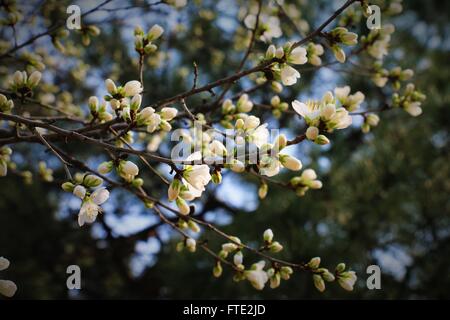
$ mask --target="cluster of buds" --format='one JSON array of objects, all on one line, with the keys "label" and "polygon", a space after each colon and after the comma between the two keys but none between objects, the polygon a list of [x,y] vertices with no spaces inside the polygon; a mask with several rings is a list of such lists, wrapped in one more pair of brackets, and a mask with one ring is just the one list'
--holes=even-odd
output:
[{"label": "cluster of buds", "polygon": [[342,288],[348,291],[352,291],[355,283],[357,279],[356,273],[355,272],[350,270],[346,271],[345,272],[346,266],[344,263],[339,263],[341,264],[338,264],[335,270],[335,277],[337,278],[338,282]]},{"label": "cluster of buds", "polygon": [[166,107],[162,108],[158,113],[151,107],[146,107],[139,112],[136,117],[137,125],[140,126],[147,126],[147,132],[152,133],[157,130],[161,130],[165,132],[169,132],[172,128],[170,121],[174,119],[178,113],[177,109],[170,107]]},{"label": "cluster of buds", "polygon": [[302,47],[295,47],[294,49],[292,42],[288,42],[282,47],[277,48],[273,45],[270,45],[267,50],[264,59],[267,60],[272,60],[276,59],[277,63],[272,68],[272,77],[276,79],[280,79],[284,86],[289,86],[294,85],[300,77],[300,73],[296,69],[291,66],[291,64],[298,65],[304,64],[308,61],[307,56],[307,50]]},{"label": "cluster of buds", "polygon": [[294,177],[291,179],[289,183],[291,187],[295,189],[296,194],[299,196],[304,196],[306,192],[310,189],[318,189],[322,188],[322,182],[319,180],[317,180],[317,176],[316,172],[312,169],[305,169],[300,176]]},{"label": "cluster of buds", "polygon": [[68,37],[69,33],[69,32],[67,29],[61,28],[51,35],[51,40],[54,47],[59,51],[64,54],[66,52],[66,48],[61,41],[63,39]]},{"label": "cluster of buds", "polygon": [[191,219],[185,219],[180,218],[177,223],[178,227],[183,230],[189,229],[191,231],[195,233],[199,233],[200,232],[200,228],[198,224],[194,221]]},{"label": "cluster of buds", "polygon": [[163,34],[164,30],[162,27],[155,23],[150,29],[146,35],[141,27],[136,27],[134,31],[135,39],[135,50],[142,56],[155,52],[157,50],[157,46],[152,42],[159,38]]},{"label": "cluster of buds", "polygon": [[281,166],[292,171],[298,171],[302,168],[302,164],[300,160],[290,155],[280,153],[281,150],[287,146],[287,137],[283,134],[279,134],[281,135],[277,136],[273,145],[268,143],[261,146],[260,151],[262,154],[260,161],[258,163],[259,172],[264,175],[271,177],[279,173]]},{"label": "cluster of buds", "polygon": [[315,286],[318,291],[322,292],[326,289],[325,282],[332,282],[336,279],[334,275],[328,269],[324,268],[320,268],[320,264],[321,260],[320,257],[317,257],[313,258],[308,262],[307,267],[312,271],[313,275],[313,281]]},{"label": "cluster of buds", "polygon": [[2,4],[2,12],[4,12],[5,13],[0,20],[0,26],[6,26],[13,27],[21,20],[23,16],[17,6],[17,2],[15,1],[3,1]]},{"label": "cluster of buds", "polygon": [[402,94],[394,93],[392,97],[392,103],[393,107],[399,107],[403,109],[411,115],[415,117],[422,113],[421,103],[426,99],[426,96],[421,92],[415,89],[415,84],[409,83],[404,90]]},{"label": "cluster of buds", "polygon": [[16,71],[13,76],[10,86],[11,90],[20,96],[24,97],[28,97],[32,95],[32,91],[39,83],[41,79],[42,75],[40,71],[35,71],[28,75],[26,71]]},{"label": "cluster of buds", "polygon": [[376,59],[381,60],[384,56],[388,54],[388,51],[391,38],[391,34],[395,31],[394,25],[390,24],[385,24],[380,28],[371,30],[369,34],[361,37],[361,42],[363,46],[367,48],[367,52]]},{"label": "cluster of buds", "polygon": [[272,108],[272,113],[275,118],[280,118],[283,112],[284,112],[289,108],[289,104],[285,102],[282,102],[279,96],[277,95],[276,95],[271,98],[270,104]]},{"label": "cluster of buds", "polygon": [[84,46],[89,46],[89,45],[91,42],[91,37],[95,37],[99,36],[101,32],[99,28],[97,26],[93,25],[84,25],[86,26],[82,26],[80,30],[79,28],[79,32],[81,33],[81,37],[82,43]]},{"label": "cluster of buds", "polygon": [[344,51],[340,45],[344,45],[349,46],[357,44],[358,40],[357,41],[358,36],[356,33],[350,32],[344,27],[338,27],[325,34],[325,36],[329,43],[333,53],[338,62],[344,63],[346,59],[346,55]]},{"label": "cluster of buds", "polygon": [[40,55],[30,52],[25,51],[27,52],[23,52],[20,56],[20,60],[22,60],[27,63],[26,64],[26,69],[28,72],[32,72],[33,70],[37,70],[41,71],[45,69],[45,64],[43,63],[43,59]]},{"label": "cluster of buds", "polygon": [[90,112],[94,119],[98,119],[101,121],[109,121],[113,119],[113,115],[106,110],[106,102],[104,101],[103,100],[100,104],[98,98],[94,96],[91,96],[88,101],[88,104]]},{"label": "cluster of buds", "polygon": [[102,212],[100,205],[107,201],[109,197],[109,191],[104,188],[100,188],[103,182],[101,178],[91,174],[87,174],[77,173],[75,176],[73,181],[63,183],[61,187],[64,191],[73,193],[76,197],[81,198],[82,202],[78,216],[78,223],[80,227],[87,223],[93,223],[98,215],[98,214]]},{"label": "cluster of buds", "polygon": [[38,165],[38,168],[39,174],[42,180],[46,182],[52,182],[54,179],[53,175],[53,171],[52,169],[47,167],[46,163],[42,161],[40,161]]},{"label": "cluster of buds", "polygon": [[365,98],[365,96],[362,92],[358,91],[354,94],[350,94],[351,89],[348,85],[343,87],[339,87],[335,88],[334,92],[335,94],[336,100],[340,102],[341,106],[342,107],[351,112],[357,110]]},{"label": "cluster of buds", "polygon": [[373,114],[368,114],[364,116],[364,121],[361,128],[363,133],[367,133],[370,132],[371,128],[377,126],[380,120],[378,115],[371,113]]},{"label": "cluster of buds", "polygon": [[139,174],[139,168],[136,164],[131,161],[127,160],[118,160],[116,161],[109,161],[103,162],[99,165],[97,169],[100,174],[107,174],[111,172],[115,168],[118,175],[123,178],[126,182],[130,183],[135,187],[141,187],[143,184],[143,180],[135,177]]},{"label": "cluster of buds", "polygon": [[5,176],[7,175],[8,165],[10,164],[12,151],[9,147],[1,147],[0,150],[0,177]]},{"label": "cluster of buds", "polygon": [[[9,298],[13,296],[16,292],[17,291],[17,287],[15,283],[13,281],[9,280],[4,280],[0,279],[0,294],[5,296]],[[0,257],[0,271],[6,270],[10,265],[10,261],[4,257]]]},{"label": "cluster of buds", "polygon": [[385,70],[387,69],[382,68],[381,63],[377,62],[374,65],[374,74],[371,80],[379,87],[384,87],[388,80],[391,81],[393,89],[397,91],[400,89],[402,81],[406,81],[412,78],[414,74],[413,70],[409,69],[404,69],[404,70],[399,67],[395,67],[390,70]]},{"label": "cluster of buds", "polygon": [[274,289],[279,287],[282,279],[286,281],[289,280],[292,274],[293,274],[293,270],[291,267],[287,266],[281,266],[283,267],[270,268],[267,270],[267,274],[269,278],[269,282],[270,288]]},{"label": "cluster of buds", "polygon": [[320,56],[324,54],[324,50],[322,45],[318,44],[315,44],[311,42],[307,45],[306,49],[307,53],[307,58],[309,63],[315,66],[320,66],[322,63]]},{"label": "cluster of buds", "polygon": [[268,229],[264,231],[263,236],[264,242],[264,246],[260,249],[264,250],[268,250],[271,252],[276,253],[281,251],[282,249],[283,251],[283,246],[277,241],[273,241],[274,235],[272,230],[270,229]]},{"label": "cluster of buds", "polygon": [[[336,129],[344,129],[351,125],[352,121],[352,118],[346,108],[342,106],[336,106],[336,100],[331,92],[326,92],[321,100],[310,100],[305,103],[300,102],[296,100],[292,101],[292,106],[297,113],[304,118],[307,125],[309,126],[306,132],[306,137],[310,140],[320,145],[328,144],[329,142],[328,138],[320,132],[331,132]],[[350,103],[353,108],[359,104],[361,100],[361,96],[358,94],[350,99],[339,91],[344,102]]]},{"label": "cluster of buds", "polygon": [[105,80],[105,85],[109,95],[104,96],[105,100],[110,102],[112,109],[116,110],[120,109],[124,106],[129,105],[129,101],[123,101],[127,98],[132,98],[135,96],[140,94],[143,90],[142,86],[140,82],[136,80],[129,81],[123,86],[118,86],[118,88],[112,79]]},{"label": "cluster of buds", "polygon": [[9,112],[13,109],[14,105],[13,101],[11,99],[7,99],[6,95],[0,94],[0,111],[3,112]]},{"label": "cluster of buds", "polygon": [[229,129],[234,126],[230,123],[234,120],[242,113],[250,113],[253,107],[253,102],[249,98],[247,94],[242,94],[239,98],[235,105],[230,99],[226,99],[222,104],[222,113],[224,116],[221,121],[221,125]]}]

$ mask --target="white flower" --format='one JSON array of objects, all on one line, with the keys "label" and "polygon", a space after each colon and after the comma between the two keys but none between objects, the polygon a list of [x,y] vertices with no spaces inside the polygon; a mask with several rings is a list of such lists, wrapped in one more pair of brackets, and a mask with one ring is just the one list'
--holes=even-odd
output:
[{"label": "white flower", "polygon": [[247,280],[251,283],[254,288],[258,290],[262,290],[267,282],[268,281],[268,277],[267,273],[263,270],[265,263],[264,261],[260,261],[259,263],[253,265],[252,270],[248,271],[245,271],[244,274]]},{"label": "white flower", "polygon": [[246,113],[251,111],[253,107],[253,104],[249,99],[247,94],[242,94],[238,100],[237,104],[237,108],[238,112]]},{"label": "white flower", "polygon": [[307,104],[297,101],[299,100],[295,100],[291,103],[295,111],[305,119],[307,123],[312,121],[319,117],[320,113],[320,110],[317,104],[313,103],[309,101],[308,102]]},{"label": "white flower", "polygon": [[178,110],[174,108],[166,107],[162,109],[161,110],[161,118],[164,120],[169,121],[176,117]]},{"label": "white flower", "polygon": [[73,191],[73,194],[81,199],[85,199],[84,198],[86,194],[86,190],[85,187],[81,185],[76,185]]},{"label": "white flower", "polygon": [[270,177],[274,176],[278,174],[280,170],[280,162],[277,157],[267,156],[263,156],[261,160],[258,165],[260,174]]},{"label": "white flower", "polygon": [[209,150],[214,154],[220,157],[228,155],[227,154],[227,150],[223,143],[217,140],[213,140],[209,145]]},{"label": "white flower", "polygon": [[349,111],[353,111],[359,108],[360,104],[364,101],[365,97],[363,93],[359,91],[352,95],[350,95],[350,88],[349,86],[346,86],[342,87],[338,87],[334,90],[336,97],[336,99],[340,101],[343,107],[347,109]]},{"label": "white flower", "polygon": [[0,294],[1,294],[7,297],[13,297],[17,290],[17,287],[15,283],[9,280],[0,280]]},{"label": "white flower", "polygon": [[191,166],[186,166],[185,170],[183,172],[183,178],[191,185],[196,189],[200,191],[204,191],[205,190],[205,186],[210,182],[211,178],[208,165],[195,165]]},{"label": "white flower", "polygon": [[84,200],[79,212],[78,217],[78,223],[80,227],[87,223],[93,223],[101,209],[100,205],[104,203],[109,197],[109,191],[106,189],[98,189],[93,192],[91,196]]},{"label": "white flower", "polygon": [[125,96],[130,97],[134,96],[141,93],[142,91],[143,90],[140,82],[136,80],[134,80],[126,83],[124,87],[124,92]]},{"label": "white flower", "polygon": [[0,257],[0,271],[6,270],[9,266],[10,265],[10,261],[7,259],[3,257]]},{"label": "white flower", "polygon": [[307,52],[305,48],[301,47],[296,47],[298,48],[294,48],[290,53],[287,59],[288,62],[294,64],[305,64],[307,61]]},{"label": "white flower", "polygon": [[265,144],[267,143],[269,136],[269,131],[267,128],[267,124],[264,124],[259,126],[255,129],[251,130],[247,133],[248,135],[249,141],[253,143],[259,148],[260,148]]},{"label": "white flower", "polygon": [[346,128],[352,124],[352,118],[349,114],[347,110],[343,108],[339,108],[330,120],[327,126],[330,129],[342,129]]},{"label": "white flower", "polygon": [[297,82],[297,78],[300,78],[300,74],[297,70],[290,66],[286,64],[281,69],[281,78],[282,82],[285,86],[289,86],[293,85]]},{"label": "white flower", "polygon": [[162,122],[162,120],[159,114],[155,113],[148,118],[146,124],[147,126],[146,131],[150,133],[154,132],[160,125]]}]

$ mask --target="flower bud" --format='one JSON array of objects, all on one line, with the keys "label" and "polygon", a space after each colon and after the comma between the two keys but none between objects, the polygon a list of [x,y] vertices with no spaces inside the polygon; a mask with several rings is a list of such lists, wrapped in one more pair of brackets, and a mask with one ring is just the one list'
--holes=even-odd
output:
[{"label": "flower bud", "polygon": [[234,255],[233,259],[233,263],[237,266],[241,265],[243,262],[243,255],[241,251],[239,251]]},{"label": "flower bud", "polygon": [[266,183],[262,183],[259,188],[258,191],[258,195],[260,199],[265,199],[266,195],[267,197],[268,189],[268,184]]},{"label": "flower bud", "polygon": [[162,108],[160,114],[162,119],[168,121],[169,121],[176,117],[178,110],[174,108],[166,107],[164,108]]},{"label": "flower bud", "polygon": [[179,197],[176,200],[176,204],[179,210],[179,213],[182,215],[189,215],[190,211],[190,207],[189,206],[185,200]]},{"label": "flower bud", "polygon": [[128,97],[131,97],[141,93],[142,91],[143,90],[140,82],[136,80],[134,80],[126,83],[123,89],[124,89],[124,95]]},{"label": "flower bud", "polygon": [[265,242],[270,243],[272,242],[274,235],[272,230],[270,229],[266,229],[268,230],[265,230],[263,234],[263,238]]},{"label": "flower bud", "polygon": [[179,195],[182,185],[181,181],[180,180],[175,178],[171,183],[169,186],[168,191],[168,199],[169,201],[173,201],[176,200]]},{"label": "flower bud", "polygon": [[117,88],[114,82],[110,79],[106,79],[105,81],[105,85],[107,90],[110,95],[112,95],[116,94],[117,90]]},{"label": "flower bud", "polygon": [[28,84],[30,88],[35,88],[33,87],[37,86],[40,81],[42,76],[41,72],[37,71],[35,71],[29,76],[28,80]]},{"label": "flower bud", "polygon": [[200,228],[198,224],[195,222],[191,220],[189,220],[187,224],[189,228],[191,231],[196,233],[200,232]]},{"label": "flower bud", "polygon": [[112,169],[113,168],[113,164],[112,161],[106,161],[108,162],[103,162],[99,165],[97,169],[100,174],[105,174],[109,173]]},{"label": "flower bud", "polygon": [[276,152],[280,151],[284,148],[286,147],[287,143],[287,139],[285,135],[283,134],[279,134],[281,135],[278,135],[275,141],[274,145],[272,149],[276,151]]},{"label": "flower bud", "polygon": [[243,129],[245,125],[245,123],[243,119],[237,119],[235,124],[235,128],[239,130],[239,129]]},{"label": "flower bud", "polygon": [[66,182],[62,184],[61,187],[64,191],[69,192],[73,192],[73,191],[75,187],[76,186],[72,183],[70,182]]},{"label": "flower bud", "polygon": [[269,250],[274,253],[280,252],[283,248],[283,246],[277,241],[273,242],[269,247]]},{"label": "flower bud", "polygon": [[11,262],[7,259],[3,257],[0,257],[0,271],[5,270],[9,267],[10,263]]},{"label": "flower bud", "polygon": [[77,185],[73,190],[73,194],[79,198],[83,200],[86,194],[86,190],[85,187],[81,185]]},{"label": "flower bud", "polygon": [[156,24],[152,26],[147,35],[147,40],[149,41],[153,41],[157,39],[163,34],[164,30],[162,27],[157,24]]},{"label": "flower bud", "polygon": [[310,140],[314,141],[318,137],[319,131],[318,127],[312,126],[306,130],[306,137]]},{"label": "flower bud", "polygon": [[103,183],[103,179],[102,179],[99,177],[91,174],[84,177],[83,184],[88,187],[94,188],[99,186]]},{"label": "flower bud", "polygon": [[133,179],[132,182],[133,187],[138,188],[142,187],[142,186],[144,182],[145,181],[141,178],[135,178],[137,179]]},{"label": "flower bud", "polygon": [[0,280],[0,294],[1,294],[9,298],[13,296],[16,292],[17,291],[17,287],[15,283],[9,280]]},{"label": "flower bud", "polygon": [[95,96],[91,96],[88,101],[88,105],[91,112],[96,112],[98,107],[99,101],[97,97]]},{"label": "flower bud", "polygon": [[269,45],[269,46],[266,51],[265,58],[268,60],[273,59],[275,57],[276,47],[273,44]]},{"label": "flower bud", "polygon": [[315,257],[311,259],[308,263],[308,267],[310,267],[312,269],[317,269],[319,266],[321,261],[320,257]]},{"label": "flower bud", "polygon": [[135,110],[135,111],[139,109],[141,105],[142,101],[142,96],[139,94],[136,95],[132,97],[134,98],[131,99],[130,106],[131,110]]},{"label": "flower bud", "polygon": [[297,171],[301,169],[302,168],[302,164],[300,160],[299,160],[294,157],[287,155],[280,155],[280,161],[283,166],[288,169],[293,171]]},{"label": "flower bud", "polygon": [[325,145],[329,143],[330,142],[328,138],[324,135],[318,135],[316,139],[315,138],[314,142],[320,145]]},{"label": "flower bud", "polygon": [[312,276],[314,277],[313,278],[314,284],[318,291],[323,292],[325,289],[325,283],[321,276],[316,274]]},{"label": "flower bud", "polygon": [[222,268],[220,261],[217,261],[217,262],[213,269],[213,276],[217,278],[221,276],[222,274],[223,269]]},{"label": "flower bud", "polygon": [[195,252],[196,250],[196,241],[193,239],[192,238],[188,238],[186,241],[186,248],[191,252]]}]

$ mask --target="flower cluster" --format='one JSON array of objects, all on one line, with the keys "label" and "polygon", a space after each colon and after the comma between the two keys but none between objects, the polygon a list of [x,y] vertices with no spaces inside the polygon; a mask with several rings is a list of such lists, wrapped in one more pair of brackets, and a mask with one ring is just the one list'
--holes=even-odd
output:
[{"label": "flower cluster", "polygon": [[103,162],[99,165],[97,169],[100,174],[107,174],[111,172],[114,167],[117,174],[127,182],[132,184],[133,186],[138,187],[142,186],[143,182],[142,178],[136,178],[139,173],[139,168],[136,164],[131,161],[127,160],[119,160],[115,161],[109,161]]},{"label": "flower cluster", "polygon": [[102,212],[100,205],[107,201],[109,197],[109,191],[105,188],[101,188],[103,181],[100,177],[90,174],[83,174],[80,173],[76,174],[73,182],[66,182],[62,184],[62,188],[64,191],[73,193],[74,195],[82,200],[81,207],[78,216],[78,223],[80,227],[87,223],[92,223],[97,219],[98,214]]},{"label": "flower cluster", "polygon": [[[267,43],[271,41],[273,38],[277,38],[281,36],[282,32],[279,19],[277,17],[271,16],[265,14],[261,14],[259,18],[258,30],[256,30],[259,40]],[[254,30],[256,25],[257,18],[255,14],[250,14],[244,19],[244,23],[247,28]]]},{"label": "flower cluster", "polygon": [[337,27],[325,34],[326,37],[329,43],[333,53],[335,57],[340,63],[344,63],[346,59],[346,55],[344,51],[340,45],[344,45],[349,46],[357,44],[357,40],[358,36],[356,33],[350,32],[344,27]]},{"label": "flower cluster", "polygon": [[150,29],[147,34],[139,27],[136,27],[134,32],[135,36],[135,49],[140,55],[149,54],[157,50],[157,46],[153,42],[159,38],[160,38],[164,31],[162,27],[155,23]]},{"label": "flower cluster", "polygon": [[278,174],[280,170],[280,167],[283,167],[293,171],[297,171],[301,169],[302,165],[301,161],[292,156],[286,154],[278,153],[287,146],[287,139],[284,134],[280,134],[275,140],[275,142],[273,145],[268,143],[264,144],[261,148],[263,155],[258,165],[259,170],[260,174],[265,175],[271,177]]},{"label": "flower cluster", "polygon": [[317,176],[316,172],[312,169],[305,169],[300,176],[294,177],[290,180],[289,185],[293,188],[294,188],[297,195],[300,196],[304,196],[306,192],[310,189],[318,189],[322,188],[322,182],[319,180],[317,180]]},{"label": "flower cluster", "polygon": [[178,112],[176,108],[168,107],[163,108],[157,113],[154,108],[150,107],[146,107],[139,112],[136,117],[137,125],[140,126],[147,126],[147,132],[152,133],[157,130],[161,130],[167,132],[173,129],[169,122],[175,118]]},{"label": "flower cluster", "polygon": [[365,98],[365,96],[362,92],[358,91],[354,94],[350,94],[351,89],[348,85],[343,87],[339,87],[335,88],[334,92],[335,94],[336,100],[340,102],[341,106],[342,107],[351,112],[357,110]]},{"label": "flower cluster", "polygon": [[422,113],[421,103],[426,99],[426,96],[421,92],[415,89],[415,84],[409,83],[404,90],[402,94],[394,93],[392,97],[392,101],[393,107],[399,107],[403,109],[411,115],[415,117]]},{"label": "flower cluster", "polygon": [[389,45],[391,38],[391,34],[395,31],[395,27],[391,24],[384,24],[381,28],[377,29],[373,29],[367,36],[361,36],[361,44],[367,48],[367,52],[374,58],[379,60],[383,59],[384,56],[388,54]]},{"label": "flower cluster", "polygon": [[85,46],[89,46],[91,42],[91,37],[95,37],[99,36],[101,32],[99,28],[97,26],[93,25],[85,25],[80,27],[82,28],[78,30],[81,34],[81,36],[82,44]]},{"label": "flower cluster", "polygon": [[320,56],[324,54],[324,50],[322,45],[320,44],[315,44],[311,42],[308,44],[306,48],[307,54],[307,58],[309,63],[315,66],[320,66],[322,63]]},{"label": "flower cluster", "polygon": [[294,47],[292,43],[288,42],[282,47],[277,48],[273,45],[270,45],[267,50],[265,55],[265,59],[268,60],[276,59],[280,62],[276,64],[272,67],[273,78],[280,79],[284,86],[289,86],[294,85],[300,77],[300,73],[294,68],[289,64],[299,65],[304,64],[308,61],[307,56],[307,52],[305,48],[301,47]]},{"label": "flower cluster", "polygon": [[[17,290],[17,286],[16,285],[13,281],[9,280],[1,280],[0,278],[0,294],[1,294],[7,297],[13,297]],[[10,261],[4,257],[0,257],[0,271],[6,270],[10,265]]]},{"label": "flower cluster", "polygon": [[364,115],[364,121],[361,128],[363,133],[368,133],[372,127],[374,127],[378,125],[379,121],[380,120],[378,115],[372,113],[370,114]]},{"label": "flower cluster", "polygon": [[[306,132],[306,137],[310,140],[318,144],[326,144],[330,142],[327,137],[319,133],[324,132],[331,132],[336,129],[344,129],[351,125],[352,119],[347,110],[347,109],[342,106],[336,106],[336,100],[331,92],[326,92],[321,100],[310,100],[305,103],[300,102],[296,100],[292,101],[292,106],[297,113],[304,118],[308,128]],[[348,90],[338,90],[341,99],[347,103],[352,102],[351,107],[355,107],[355,105],[359,105],[361,96],[358,94],[350,98],[344,94]]]},{"label": "flower cluster", "polygon": [[232,128],[233,126],[231,122],[238,117],[243,113],[250,113],[253,108],[253,102],[249,99],[248,94],[243,94],[238,98],[236,105],[229,99],[225,100],[222,105],[222,112],[224,116],[220,123],[226,128]]},{"label": "flower cluster", "polygon": [[109,121],[113,119],[113,115],[106,110],[106,102],[102,100],[102,103],[99,103],[99,101],[97,97],[93,96],[91,96],[88,101],[88,104],[90,112],[94,119],[98,118],[101,121]]},{"label": "flower cluster", "polygon": [[379,87],[384,87],[389,79],[390,80],[394,89],[395,90],[399,90],[401,86],[401,81],[405,81],[411,79],[414,74],[413,70],[409,69],[402,70],[400,67],[395,67],[389,70],[382,68],[381,63],[377,62],[374,65],[374,73],[372,77],[372,81]]},{"label": "flower cluster", "polygon": [[319,267],[321,261],[320,257],[315,257],[310,260],[307,266],[313,273],[313,281],[316,289],[322,292],[326,289],[325,282],[332,282],[337,280],[341,287],[348,291],[352,291],[357,278],[355,271],[345,271],[346,265],[343,263],[338,264],[333,275],[328,269]]},{"label": "flower cluster", "polygon": [[39,83],[41,79],[42,75],[40,71],[35,71],[28,75],[26,71],[16,71],[14,74],[10,83],[10,89],[16,93],[21,96],[31,96],[33,90]]}]

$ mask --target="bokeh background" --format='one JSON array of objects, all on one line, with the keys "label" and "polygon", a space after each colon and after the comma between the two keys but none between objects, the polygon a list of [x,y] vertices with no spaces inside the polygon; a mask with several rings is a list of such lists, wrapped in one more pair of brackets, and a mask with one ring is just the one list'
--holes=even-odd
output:
[{"label": "bokeh background", "polygon": [[[251,176],[225,175],[223,185],[209,188],[206,196],[196,203],[198,215],[221,226],[227,233],[238,235],[243,241],[253,243],[270,226],[285,249],[279,257],[294,261],[303,261],[315,256],[322,257],[323,264],[330,267],[344,261],[359,274],[356,289],[350,294],[334,284],[323,294],[316,292],[310,276],[298,273],[276,290],[255,291],[248,282],[234,283],[228,269],[219,280],[212,277],[213,260],[203,253],[177,253],[174,248],[178,238],[135,199],[115,189],[102,217],[94,225],[81,228],[75,223],[80,202],[60,190],[58,183],[46,183],[36,177],[31,184],[25,184],[21,177],[10,175],[0,180],[0,255],[8,257],[12,264],[1,276],[15,281],[18,286],[17,299],[164,298],[266,298],[285,299],[334,298],[373,299],[450,298],[450,202],[449,112],[450,94],[450,48],[449,1],[403,1],[404,13],[388,20],[398,28],[393,37],[391,54],[385,64],[415,69],[414,82],[427,96],[421,117],[413,118],[401,110],[382,113],[380,125],[368,134],[362,134],[358,125],[333,134],[330,147],[320,147],[307,143],[293,147],[292,153],[302,159],[304,166],[314,168],[325,185],[323,189],[309,192],[303,198],[272,185],[269,194],[262,202],[256,195],[258,184]],[[146,60],[144,101],[150,103],[190,88],[192,83],[193,60],[199,65],[199,81],[203,83],[226,76],[239,65],[244,48],[239,38],[246,34],[237,16],[251,1],[190,1],[180,11],[166,5],[150,6],[151,1],[120,1],[107,8],[137,6],[132,9],[103,11],[89,16],[86,20],[99,26],[102,33],[87,47],[80,45],[80,36],[73,32],[65,42],[66,53],[62,54],[52,46],[48,36],[28,47],[28,51],[41,52],[48,67],[44,72],[44,83],[60,84],[55,93],[59,100],[85,110],[87,98],[93,94],[105,94],[103,79],[113,77],[121,83],[137,78],[137,58],[133,48],[133,29],[137,24],[146,29],[157,22],[166,30],[158,52]],[[354,73],[322,68],[318,70],[302,72],[301,82],[281,94],[284,102],[299,97],[319,97],[327,90],[346,84],[366,94],[367,107],[379,107],[377,88],[365,77]],[[20,40],[56,21],[66,18],[67,1],[18,1],[18,5],[32,12],[15,30]],[[55,172],[55,182],[62,181],[64,174],[57,161],[40,146],[21,145],[14,148],[18,167],[36,169],[39,159],[46,159]],[[287,1],[299,10],[301,18],[316,27],[343,2],[337,1]],[[266,110],[256,110],[273,127],[285,128],[287,135],[294,136],[302,122],[289,116],[276,120]],[[380,265],[382,272],[382,289],[370,291],[365,287],[366,267],[371,264]],[[66,287],[66,266],[78,264],[82,271],[82,290],[69,292]],[[78,143],[71,149],[93,166],[106,159],[100,152],[93,152]],[[165,197],[166,190],[153,176],[141,169],[152,193]],[[1,60],[0,79],[24,66],[22,62]],[[251,98],[256,101],[268,101],[273,93],[265,90],[252,93]],[[285,39],[299,39],[291,25],[282,22]],[[12,41],[11,29],[1,26],[0,41]],[[212,247],[219,248],[220,242],[214,234],[202,234]],[[75,1],[84,11],[96,5],[96,1]],[[236,85],[233,92],[238,92],[249,83],[244,80]],[[193,107],[208,95],[188,100]],[[267,46],[259,43],[254,49],[262,54]],[[279,178],[286,180],[291,176],[285,171]],[[256,257],[246,256],[246,262]]]}]

